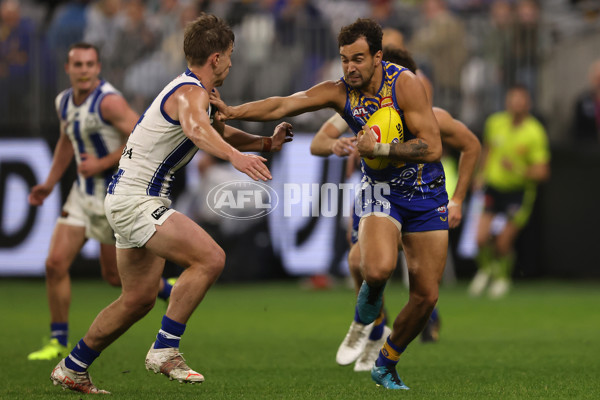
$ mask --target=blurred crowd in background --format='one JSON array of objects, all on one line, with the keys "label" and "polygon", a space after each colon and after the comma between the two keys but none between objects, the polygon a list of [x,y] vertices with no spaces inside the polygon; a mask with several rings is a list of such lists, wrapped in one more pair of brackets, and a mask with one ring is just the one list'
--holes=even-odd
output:
[{"label": "blurred crowd in background", "polygon": [[[340,28],[360,17],[373,17],[385,28],[395,28],[403,34],[406,48],[414,54],[420,68],[432,79],[435,91],[434,104],[449,110],[479,134],[486,116],[502,108],[506,88],[515,83],[525,84],[533,94],[535,114],[546,123],[552,142],[570,141],[587,135],[569,130],[574,125],[576,100],[591,84],[586,77],[593,61],[600,58],[600,2],[581,0],[415,0],[81,0],[62,1],[0,0],[0,131],[6,134],[45,135],[57,123],[53,101],[55,94],[69,85],[63,67],[68,46],[77,41],[88,41],[100,47],[103,69],[102,76],[121,90],[137,112],[142,112],[166,82],[184,70],[185,64],[181,47],[184,25],[203,11],[224,17],[235,30],[236,42],[231,73],[221,91],[226,101],[235,104],[272,95],[287,95],[325,79],[338,79],[341,74],[336,38]],[[314,132],[323,121],[309,114],[294,120],[296,131]],[[598,143],[597,131],[591,139]]]},{"label": "blurred crowd in background", "polygon": [[[44,139],[52,150],[60,134],[54,103],[55,96],[70,85],[64,70],[69,45],[83,40],[100,48],[103,77],[121,91],[136,112],[142,113],[166,83],[186,69],[182,46],[184,26],[203,11],[225,18],[233,28],[236,36],[231,72],[219,92],[226,102],[233,105],[275,95],[288,95],[326,79],[338,80],[342,75],[337,39],[339,29],[361,17],[370,17],[401,34],[403,42],[434,86],[434,105],[447,109],[481,138],[485,121],[493,113],[504,109],[505,91],[514,84],[524,85],[532,95],[532,114],[544,124],[552,149],[552,176],[542,189],[530,224],[521,237],[519,275],[536,277],[544,273],[559,276],[596,276],[594,228],[600,221],[600,214],[589,212],[596,207],[594,196],[579,196],[569,188],[588,188],[600,172],[600,0],[170,0],[0,0],[0,139]],[[254,226],[253,241],[237,240],[246,230],[243,224],[211,220],[196,204],[203,186],[211,182],[206,171],[210,166],[212,178],[222,181],[236,178],[236,172],[226,168],[221,176],[210,158],[188,165],[187,176],[177,180],[173,195],[190,204],[178,206],[191,212],[228,252],[228,263],[245,268],[226,269],[226,273],[259,276],[276,276],[269,266],[278,264],[263,249],[269,247],[266,221],[259,220],[260,229]],[[300,156],[311,159],[308,150],[300,155],[301,133],[314,134],[333,112],[324,110],[289,119],[297,135],[289,168],[296,172]],[[276,123],[230,122],[252,133],[269,134]],[[336,161],[324,159],[322,167],[326,171]],[[563,211],[576,197],[578,206]],[[560,232],[579,232],[575,235],[564,235]],[[469,277],[474,270],[463,269]]]}]

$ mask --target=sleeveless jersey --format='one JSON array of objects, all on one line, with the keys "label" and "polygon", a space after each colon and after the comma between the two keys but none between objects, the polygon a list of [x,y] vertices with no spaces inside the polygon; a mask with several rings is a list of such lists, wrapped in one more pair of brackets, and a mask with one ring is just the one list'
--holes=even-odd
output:
[{"label": "sleeveless jersey", "polygon": [[[373,184],[382,183],[389,184],[392,189],[403,197],[409,199],[419,196],[424,199],[438,194],[444,187],[444,172],[441,162],[427,163],[391,162],[389,166],[381,170],[375,170],[368,167],[362,160],[361,167],[363,174],[363,182],[368,182]],[[374,98],[367,97],[359,90],[354,88],[347,84],[343,77],[341,79],[346,87],[346,102],[343,117],[355,134],[359,133],[372,114],[382,107],[394,107],[401,117],[403,128],[403,140],[405,141],[415,138],[406,125],[403,110],[398,107],[395,89],[395,84],[398,77],[406,68],[387,62],[382,62],[383,78],[379,90]]]},{"label": "sleeveless jersey", "polygon": [[[187,164],[198,150],[196,146],[184,133],[179,122],[170,118],[164,109],[164,105],[169,97],[180,87],[184,85],[194,85],[203,87],[198,78],[189,69],[168,84],[164,88],[141,117],[129,138],[120,161],[119,168],[108,188],[108,193],[119,195],[136,195],[169,197],[171,184],[175,172]],[[211,108],[210,103],[207,112],[211,115]]]},{"label": "sleeveless jersey", "polygon": [[[55,106],[63,129],[73,145],[75,159],[78,165],[81,161],[81,153],[92,154],[99,158],[103,157],[118,149],[123,144],[123,135],[101,116],[100,103],[105,96],[112,94],[121,94],[110,84],[102,80],[98,86],[85,100],[79,107],[73,103],[73,89],[69,88],[59,93],[55,100]],[[106,188],[115,170],[106,170],[92,177],[86,178],[78,173],[77,180],[78,187],[81,192],[99,199],[103,201],[106,192]]]}]

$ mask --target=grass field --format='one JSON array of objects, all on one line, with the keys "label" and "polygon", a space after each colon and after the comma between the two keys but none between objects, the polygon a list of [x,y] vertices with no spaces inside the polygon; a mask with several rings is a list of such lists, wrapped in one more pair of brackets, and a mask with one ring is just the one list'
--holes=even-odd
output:
[{"label": "grass field", "polygon": [[[207,381],[201,385],[182,385],[144,370],[144,357],[157,332],[165,306],[159,302],[154,310],[105,351],[89,370],[96,385],[113,393],[115,399],[368,399],[391,398],[422,399],[600,399],[600,283],[525,282],[517,284],[510,296],[498,301],[468,298],[464,286],[442,289],[439,302],[442,321],[441,341],[434,344],[413,343],[402,357],[399,366],[400,375],[411,389],[407,392],[388,391],[374,385],[368,373],[354,373],[351,367],[338,367],[335,362],[335,353],[353,316],[354,301],[351,290],[339,288],[327,291],[305,291],[292,282],[281,283],[216,285],[191,319],[182,341],[182,350],[190,365],[205,375]],[[2,321],[0,399],[75,399],[83,396],[52,386],[49,375],[56,362],[28,362],[26,354],[37,348],[48,329],[48,315],[43,280],[0,280],[0,306]],[[71,315],[71,342],[77,342],[99,310],[119,295],[119,291],[99,281],[74,281]],[[395,314],[406,300],[406,288],[394,282],[386,290],[388,310]]]}]

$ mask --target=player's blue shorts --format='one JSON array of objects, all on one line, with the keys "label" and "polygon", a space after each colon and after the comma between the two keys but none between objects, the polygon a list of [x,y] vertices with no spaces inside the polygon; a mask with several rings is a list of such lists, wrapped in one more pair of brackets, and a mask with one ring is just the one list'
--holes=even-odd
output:
[{"label": "player's blue shorts", "polygon": [[354,245],[358,240],[358,227],[361,217],[371,215],[387,215],[397,222],[398,227],[404,233],[419,232],[439,230],[448,230],[448,198],[444,185],[439,189],[424,196],[420,193],[410,197],[393,190],[393,188],[380,190],[374,185],[364,185],[357,196],[354,208],[352,234],[351,240]]}]

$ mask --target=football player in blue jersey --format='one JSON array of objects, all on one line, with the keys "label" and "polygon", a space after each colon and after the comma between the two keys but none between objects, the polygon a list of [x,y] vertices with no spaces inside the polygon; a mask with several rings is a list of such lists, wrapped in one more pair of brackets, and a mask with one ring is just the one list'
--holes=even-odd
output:
[{"label": "football player in blue jersey", "polygon": [[[394,321],[392,332],[385,342],[371,371],[372,379],[379,385],[392,389],[408,389],[397,374],[396,365],[405,348],[424,328],[437,301],[439,285],[445,265],[448,245],[448,199],[444,184],[445,176],[440,161],[442,150],[439,128],[423,86],[417,77],[407,69],[382,61],[382,28],[372,19],[360,19],[342,28],[338,36],[339,50],[344,76],[336,81],[324,81],[307,90],[285,97],[273,97],[236,106],[229,106],[214,94],[211,101],[221,110],[223,120],[232,119],[263,121],[272,120],[325,108],[332,108],[341,115],[357,136],[357,147],[361,157],[388,157],[392,161],[390,166],[382,170],[375,170],[362,163],[363,175],[360,210],[359,241],[363,282],[357,299],[356,310],[357,319],[364,325],[372,324],[380,314],[384,287],[396,267],[399,245],[403,244],[408,264],[410,281],[409,300]],[[404,128],[404,141],[390,144],[377,143],[371,130],[366,124],[369,117],[384,105],[394,107],[401,116]]]},{"label": "football player in blue jersey", "polygon": [[[443,144],[460,152],[457,178],[453,181],[447,179],[446,186],[450,200],[448,206],[450,228],[455,228],[460,224],[462,217],[462,204],[468,190],[481,150],[481,146],[477,137],[462,123],[454,118],[445,110],[435,107],[433,110],[439,125]],[[355,361],[354,371],[370,370],[377,357],[377,352],[387,337],[388,329],[384,309],[372,326],[362,324],[355,319],[337,352],[336,361],[341,365],[347,365]],[[357,158],[355,139],[340,136],[347,130],[349,126],[336,114],[324,123],[313,139],[311,145],[311,154],[327,157],[332,154],[342,157],[349,156],[348,162],[353,166]],[[351,246],[348,258],[350,272],[356,286],[357,294],[362,282],[362,277],[360,269],[360,250],[356,244],[358,240],[358,216],[354,214],[352,224]],[[413,73],[417,73],[416,64],[407,50],[384,47],[383,60],[407,67]],[[439,317],[435,309],[428,324],[421,334],[422,341],[437,341],[439,333]],[[444,167],[447,174],[454,169]]]},{"label": "football player in blue jersey", "polygon": [[[68,317],[71,298],[70,266],[87,240],[94,239],[100,243],[100,261],[102,276],[111,285],[120,287],[121,283],[116,264],[114,235],[104,213],[104,200],[108,180],[114,173],[126,139],[140,116],[133,111],[120,93],[109,83],[100,78],[101,67],[98,49],[89,43],[75,43],[69,48],[65,70],[70,79],[71,87],[61,92],[56,98],[55,104],[60,123],[60,135],[55,149],[51,168],[45,181],[33,187],[29,196],[29,204],[40,207],[64,174],[74,158],[77,165],[77,176],[53,232],[46,264],[46,283],[50,315],[50,337],[40,349],[27,355],[29,360],[50,360],[68,354]],[[165,300],[169,297],[171,286],[163,277],[158,295]]]}]

